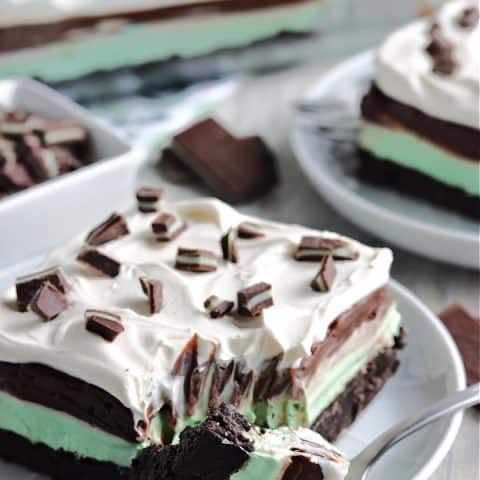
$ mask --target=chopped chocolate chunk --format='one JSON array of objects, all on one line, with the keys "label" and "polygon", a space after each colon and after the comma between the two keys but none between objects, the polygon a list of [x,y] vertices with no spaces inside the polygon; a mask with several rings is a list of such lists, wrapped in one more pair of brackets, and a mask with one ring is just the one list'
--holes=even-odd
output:
[{"label": "chopped chocolate chunk", "polygon": [[264,142],[258,136],[244,139],[237,139],[212,119],[208,119],[197,124],[185,131],[174,137],[172,148],[176,156],[191,169],[221,198],[232,203],[247,201],[266,193],[274,186],[277,180],[277,176],[274,157]]},{"label": "chopped chocolate chunk", "polygon": [[24,166],[17,163],[11,163],[7,162],[0,166],[0,188],[7,192],[14,192],[28,188],[34,185],[33,180]]},{"label": "chopped chocolate chunk", "polygon": [[161,281],[153,279],[146,277],[140,277],[140,282],[142,290],[149,300],[150,312],[152,315],[159,312],[163,306],[163,285]]},{"label": "chopped chocolate chunk", "polygon": [[321,266],[319,271],[311,283],[311,288],[316,291],[321,292],[326,292],[330,291],[334,282],[337,273],[334,260],[331,255],[328,255],[323,258]]},{"label": "chopped chocolate chunk", "polygon": [[453,74],[456,70],[458,66],[457,62],[452,56],[446,55],[445,56],[439,57],[435,60],[433,69],[434,73],[445,75],[449,75]]},{"label": "chopped chocolate chunk", "polygon": [[175,265],[175,268],[186,271],[198,273],[206,273],[216,271],[218,264],[216,255],[208,250],[181,248],[179,248],[177,254]]},{"label": "chopped chocolate chunk", "polygon": [[63,294],[65,294],[68,290],[68,285],[62,272],[59,267],[52,267],[52,268],[17,278],[16,283],[17,304],[19,312],[25,312],[36,293],[45,282],[49,282],[51,284]]},{"label": "chopped chocolate chunk", "polygon": [[95,249],[90,248],[86,248],[77,256],[77,260],[87,265],[98,273],[113,278],[117,276],[120,272],[120,268],[121,264],[117,261]]},{"label": "chopped chocolate chunk", "polygon": [[478,25],[479,21],[479,9],[476,5],[471,7],[467,8],[463,11],[458,20],[458,24],[463,28],[472,29]]},{"label": "chopped chocolate chunk", "polygon": [[178,444],[161,447],[155,446],[149,447],[143,450],[133,463],[133,479],[142,480],[227,480],[242,468],[249,458],[249,454],[254,448],[253,442],[247,438],[246,434],[251,428],[247,421],[230,406],[222,405],[217,409],[211,410],[208,419],[200,425],[186,428],[182,433]]},{"label": "chopped chocolate chunk", "polygon": [[332,255],[335,260],[354,260],[358,258],[358,253],[353,244],[343,240],[323,237],[305,236],[302,239],[295,253],[295,259],[299,261],[307,261],[314,262],[321,261],[326,255]]},{"label": "chopped chocolate chunk", "polygon": [[304,456],[296,455],[298,456],[292,456],[290,465],[289,466],[283,475],[281,480],[322,480],[324,477],[321,465],[311,462],[309,458]]},{"label": "chopped chocolate chunk", "polygon": [[51,122],[36,130],[35,131],[45,146],[71,145],[72,144],[85,142],[87,139],[87,131],[80,124],[63,122],[55,123]]},{"label": "chopped chocolate chunk", "polygon": [[87,331],[98,335],[109,342],[113,342],[119,334],[123,332],[124,328],[121,322],[121,317],[115,314],[98,310],[87,310],[85,313]]},{"label": "chopped chocolate chunk", "polygon": [[454,304],[439,314],[439,316],[453,337],[459,349],[463,359],[467,375],[468,385],[480,382],[480,317],[475,317],[471,315],[459,304]]},{"label": "chopped chocolate chunk", "polygon": [[129,234],[129,230],[125,218],[121,215],[113,213],[110,217],[95,228],[87,235],[86,243],[92,246],[99,246]]},{"label": "chopped chocolate chunk", "polygon": [[234,306],[234,302],[224,300],[218,297],[219,296],[212,295],[205,300],[204,305],[205,308],[209,314],[211,318],[217,319],[224,316],[231,312]]},{"label": "chopped chocolate chunk", "polygon": [[253,317],[259,316],[262,312],[262,310],[273,306],[272,288],[270,284],[263,282],[261,282],[239,291],[238,294],[238,312],[242,315]]},{"label": "chopped chocolate chunk", "polygon": [[230,228],[226,234],[221,238],[221,247],[223,255],[223,260],[229,261],[233,263],[237,263],[238,259],[237,249],[236,244],[236,239],[237,233],[234,228]]},{"label": "chopped chocolate chunk", "polygon": [[451,56],[453,49],[453,45],[444,37],[439,33],[434,33],[430,42],[426,48],[427,53],[434,59],[446,56]]},{"label": "chopped chocolate chunk", "polygon": [[160,165],[161,172],[166,179],[171,182],[177,184],[189,184],[199,179],[196,174],[180,160],[171,148],[167,148],[163,150]]},{"label": "chopped chocolate chunk", "polygon": [[48,321],[54,319],[67,308],[67,301],[64,294],[50,282],[46,281],[40,287],[34,296],[29,306],[30,306],[31,310],[40,315],[43,319]]},{"label": "chopped chocolate chunk", "polygon": [[178,216],[166,213],[162,213],[153,220],[152,226],[152,230],[154,234],[157,241],[165,242],[170,241],[174,239],[180,235],[186,228],[186,223]]},{"label": "chopped chocolate chunk", "polygon": [[158,211],[160,206],[161,201],[163,196],[163,191],[161,188],[147,187],[140,187],[136,192],[136,196],[138,204],[138,210],[144,213],[149,213]]},{"label": "chopped chocolate chunk", "polygon": [[265,236],[264,234],[257,229],[255,225],[245,222],[244,222],[237,227],[237,234],[239,238],[244,239],[252,239],[261,237]]}]

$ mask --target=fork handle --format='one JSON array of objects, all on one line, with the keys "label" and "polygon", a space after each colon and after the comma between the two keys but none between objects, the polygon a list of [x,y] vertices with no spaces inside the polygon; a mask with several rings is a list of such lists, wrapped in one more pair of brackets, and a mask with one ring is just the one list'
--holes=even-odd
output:
[{"label": "fork handle", "polygon": [[367,447],[352,461],[364,464],[365,472],[361,480],[366,478],[367,471],[384,453],[397,443],[419,430],[445,416],[475,405],[480,403],[480,383],[477,383],[464,390],[457,392],[445,399],[424,410],[415,416],[404,421],[390,429],[381,435]]}]

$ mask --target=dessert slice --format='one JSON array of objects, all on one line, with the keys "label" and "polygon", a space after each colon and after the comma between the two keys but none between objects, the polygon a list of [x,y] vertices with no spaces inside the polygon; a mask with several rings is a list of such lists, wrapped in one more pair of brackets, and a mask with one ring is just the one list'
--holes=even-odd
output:
[{"label": "dessert slice", "polygon": [[[224,403],[232,405],[254,425],[272,429],[312,427],[330,441],[348,427],[396,371],[402,333],[400,315],[387,288],[392,255],[389,249],[373,248],[337,234],[248,217],[216,199],[183,202],[163,201],[159,211],[143,212],[136,208],[129,214],[104,223],[56,251],[34,272],[20,279],[0,297],[0,457],[61,480],[110,479],[129,478],[131,461],[148,445],[169,445],[185,428],[203,423],[210,408]],[[156,228],[170,216],[186,226],[165,241],[158,241]],[[259,435],[260,450],[264,438],[278,434]]]},{"label": "dessert slice", "polygon": [[155,446],[145,449],[133,463],[133,480],[178,480],[183,479],[196,480],[255,480],[259,478],[263,480],[319,480],[343,480],[347,475],[349,462],[332,446],[327,443],[319,434],[307,429],[294,430],[284,427],[274,430],[268,430],[253,426],[231,406],[223,404],[212,410],[205,422],[198,426],[187,428],[180,436],[179,443],[165,447]]},{"label": "dessert slice", "polygon": [[233,51],[286,34],[301,37],[316,30],[323,3],[319,0],[166,0],[160,1],[148,0],[105,2],[93,2],[89,0],[78,0],[68,5],[61,2],[43,2],[40,6],[37,0],[6,0],[5,7],[9,13],[0,17],[0,77],[19,76],[34,76],[50,83],[56,83],[83,77],[97,72],[112,71],[128,67],[145,66],[143,73],[155,64],[177,58],[188,59],[205,56],[226,49]]},{"label": "dessert slice", "polygon": [[395,32],[387,39],[378,52],[376,73],[374,83],[362,103],[363,122],[359,138],[360,158],[359,175],[365,180],[385,185],[475,218],[480,218],[480,137],[478,65],[478,50],[480,46],[480,29],[478,21],[478,3],[471,0],[455,0],[444,5],[433,19],[422,19]]}]

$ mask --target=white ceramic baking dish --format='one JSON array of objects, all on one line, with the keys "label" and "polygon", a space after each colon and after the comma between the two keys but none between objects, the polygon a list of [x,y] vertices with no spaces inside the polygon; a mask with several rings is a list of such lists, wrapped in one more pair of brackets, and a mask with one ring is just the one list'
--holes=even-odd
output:
[{"label": "white ceramic baking dish", "polygon": [[49,88],[35,81],[21,79],[0,82],[0,107],[8,109],[20,109],[56,120],[76,120],[87,128],[92,139],[94,162],[90,165],[15,194],[0,199],[0,268],[41,253],[62,243],[81,231],[93,226],[115,210],[125,209],[131,204],[134,181],[142,156],[138,150],[132,149],[124,139],[81,107]]}]

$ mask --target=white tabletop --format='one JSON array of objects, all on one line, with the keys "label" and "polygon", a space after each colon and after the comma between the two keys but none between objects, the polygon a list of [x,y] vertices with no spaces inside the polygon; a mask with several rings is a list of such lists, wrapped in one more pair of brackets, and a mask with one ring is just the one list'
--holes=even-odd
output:
[{"label": "white tabletop", "polygon": [[[308,226],[328,229],[349,235],[374,245],[382,245],[382,241],[358,229],[343,219],[325,203],[309,184],[294,158],[288,143],[288,136],[291,106],[294,99],[300,97],[322,72],[332,65],[332,60],[318,64],[305,66],[284,72],[246,80],[234,95],[215,112],[220,121],[236,133],[241,135],[260,134],[277,154],[282,178],[279,186],[267,196],[241,208],[245,212],[281,221],[300,223]],[[393,277],[416,293],[435,313],[457,300],[472,312],[478,312],[479,274],[431,261],[393,247],[395,258]],[[452,450],[432,479],[437,480],[471,480],[479,478],[479,426],[480,414],[474,410],[467,412],[460,434]],[[168,184],[167,191],[170,198],[184,198],[188,196],[209,195],[208,191],[196,186],[185,188]],[[150,168],[141,172],[139,183],[159,181]]]}]

